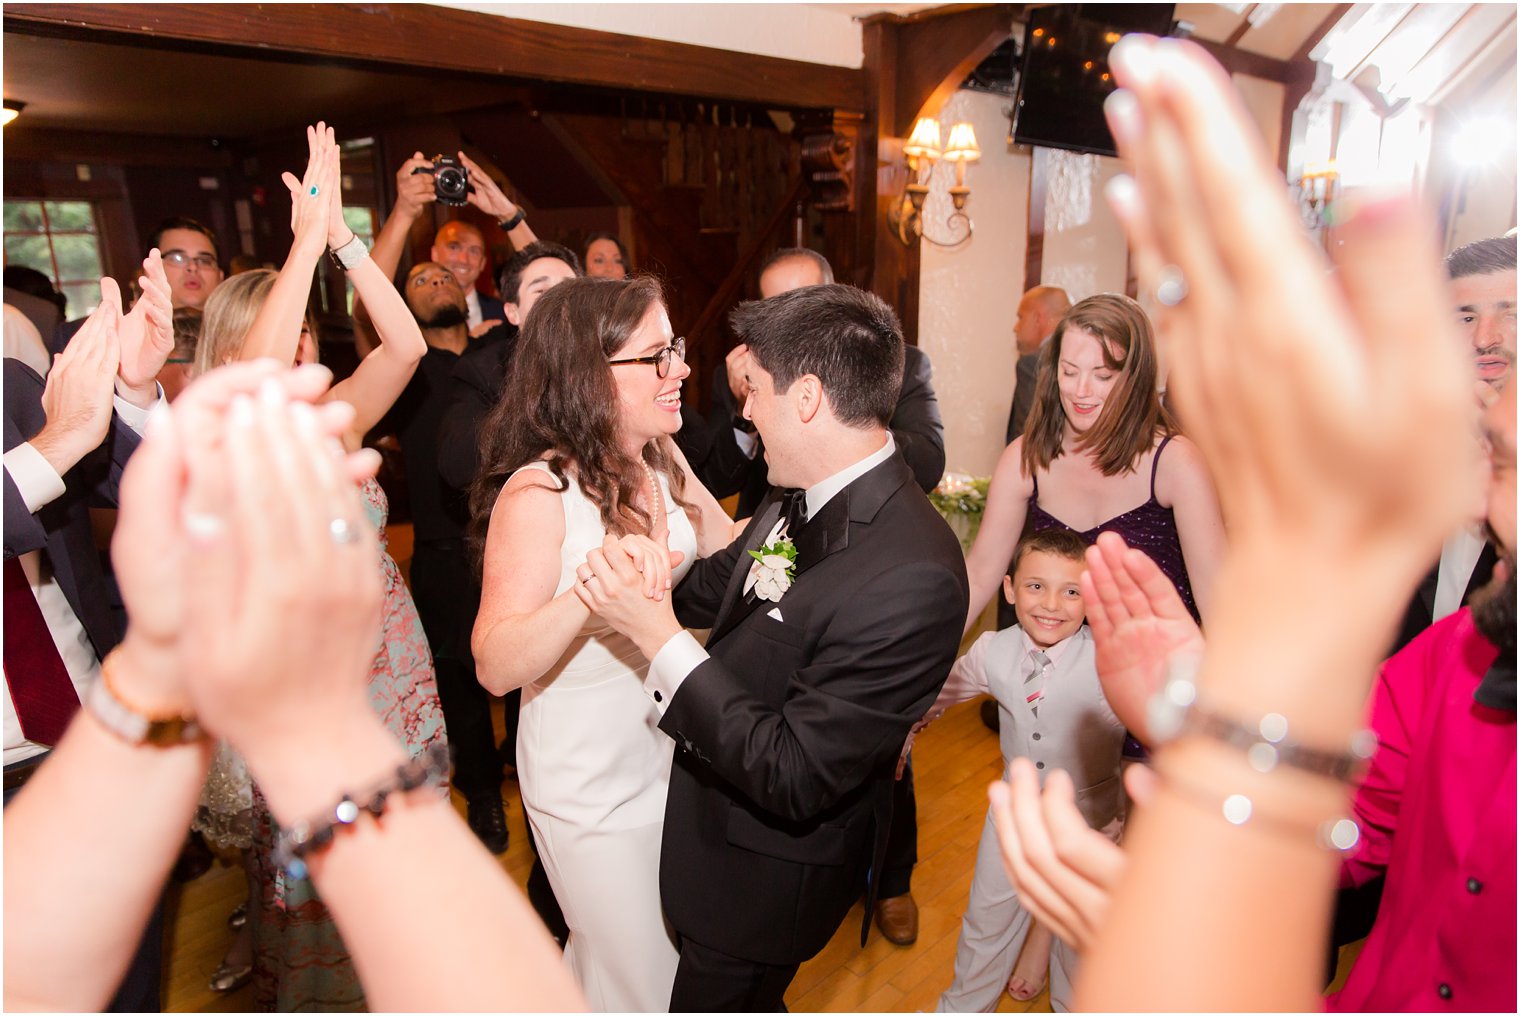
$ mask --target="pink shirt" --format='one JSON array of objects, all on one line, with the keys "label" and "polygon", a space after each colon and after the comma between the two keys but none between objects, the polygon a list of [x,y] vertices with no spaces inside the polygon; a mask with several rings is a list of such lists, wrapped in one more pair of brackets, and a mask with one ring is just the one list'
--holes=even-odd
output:
[{"label": "pink shirt", "polygon": [[1363,832],[1359,848],[1343,867],[1342,885],[1361,884],[1386,870],[1387,879],[1377,920],[1343,990],[1327,1000],[1330,1011],[1516,1011],[1516,714],[1481,706],[1471,697],[1498,651],[1477,632],[1465,608],[1435,624],[1384,664],[1373,697],[1372,725],[1381,743],[1355,800],[1355,816]]}]

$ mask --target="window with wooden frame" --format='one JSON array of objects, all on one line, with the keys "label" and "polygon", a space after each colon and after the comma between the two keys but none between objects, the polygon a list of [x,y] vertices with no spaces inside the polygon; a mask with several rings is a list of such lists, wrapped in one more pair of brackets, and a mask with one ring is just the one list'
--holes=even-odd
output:
[{"label": "window with wooden frame", "polygon": [[66,318],[76,318],[87,315],[97,307],[101,298],[99,280],[103,273],[96,208],[91,201],[6,198],[3,203],[4,247],[7,264],[31,267],[49,276],[54,286],[67,297]]}]

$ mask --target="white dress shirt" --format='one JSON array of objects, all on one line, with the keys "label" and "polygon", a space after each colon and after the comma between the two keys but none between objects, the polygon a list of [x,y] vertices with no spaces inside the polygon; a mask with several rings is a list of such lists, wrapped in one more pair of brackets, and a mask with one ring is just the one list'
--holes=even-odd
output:
[{"label": "white dress shirt", "polygon": [[[82,701],[86,690],[99,676],[100,662],[86,631],[58,584],[51,568],[39,550],[21,555],[19,559],[41,613],[76,692]],[[64,481],[45,458],[28,441],[4,453],[4,467],[30,511],[34,513],[63,494],[66,489]],[[3,764],[9,765],[48,751],[48,746],[27,740],[23,734],[7,683],[3,703]],[[117,397],[114,401],[115,413],[135,431],[141,434],[149,413]]]},{"label": "white dress shirt", "polygon": [[1433,612],[1432,623],[1439,621],[1457,611],[1485,544],[1484,540],[1474,535],[1464,528],[1444,542],[1440,559]]},{"label": "white dress shirt", "polygon": [[467,325],[472,330],[481,324],[484,320],[478,292],[471,286],[465,294],[467,307]]},{"label": "white dress shirt", "polygon": [[[645,694],[651,698],[662,716],[674,695],[691,672],[710,657],[689,631],[684,631],[669,639],[652,660],[644,684]],[[831,499],[855,480],[890,458],[895,450],[895,442],[889,431],[880,449],[808,488],[805,493],[808,519],[814,519]],[[781,523],[779,519],[765,543],[772,542]]]}]

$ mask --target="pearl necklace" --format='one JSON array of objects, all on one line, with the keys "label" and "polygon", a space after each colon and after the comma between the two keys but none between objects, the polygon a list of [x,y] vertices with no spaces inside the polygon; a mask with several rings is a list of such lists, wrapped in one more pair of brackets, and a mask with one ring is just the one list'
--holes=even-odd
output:
[{"label": "pearl necklace", "polygon": [[659,527],[664,515],[663,499],[657,481],[655,474],[648,462],[641,459],[641,463],[648,479],[650,489],[652,510],[650,514],[651,523],[650,528],[651,533],[655,532]]}]

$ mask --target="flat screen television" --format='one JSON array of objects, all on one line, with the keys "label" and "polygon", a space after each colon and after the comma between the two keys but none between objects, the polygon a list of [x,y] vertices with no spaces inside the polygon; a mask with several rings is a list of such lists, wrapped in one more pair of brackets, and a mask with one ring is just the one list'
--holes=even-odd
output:
[{"label": "flat screen television", "polygon": [[1102,112],[1103,101],[1115,88],[1107,62],[1109,50],[1125,34],[1140,32],[1164,36],[1170,33],[1175,5],[1138,3],[1132,4],[1054,4],[1031,9],[1025,28],[1022,65],[1014,111],[1013,140],[1017,143],[1113,156],[1117,151]]}]

